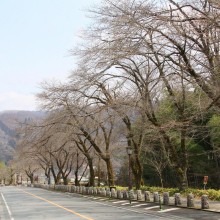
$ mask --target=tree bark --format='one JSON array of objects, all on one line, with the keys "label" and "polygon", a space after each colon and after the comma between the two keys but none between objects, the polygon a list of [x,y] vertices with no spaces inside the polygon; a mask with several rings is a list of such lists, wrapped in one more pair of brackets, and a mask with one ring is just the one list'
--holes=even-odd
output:
[{"label": "tree bark", "polygon": [[89,168],[90,172],[89,182],[89,186],[95,186],[95,180],[94,182],[95,178],[95,174],[93,166],[93,161],[94,160],[90,159],[87,158]]}]

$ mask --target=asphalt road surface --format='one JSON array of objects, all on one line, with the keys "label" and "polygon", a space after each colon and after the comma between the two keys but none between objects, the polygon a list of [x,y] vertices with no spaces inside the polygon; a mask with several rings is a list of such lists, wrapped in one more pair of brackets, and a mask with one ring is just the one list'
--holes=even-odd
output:
[{"label": "asphalt road surface", "polygon": [[49,191],[37,188],[21,187],[0,187],[0,220],[56,220],[60,219],[65,220],[111,220],[156,220],[154,219],[163,220],[170,220],[174,219],[183,220],[197,219],[202,220],[220,220],[220,213],[215,213],[211,212],[173,207],[163,207],[163,210],[160,210],[158,205],[151,203],[142,203],[134,202],[130,205],[128,201],[122,200],[110,200],[106,198],[78,195],[78,194]]}]

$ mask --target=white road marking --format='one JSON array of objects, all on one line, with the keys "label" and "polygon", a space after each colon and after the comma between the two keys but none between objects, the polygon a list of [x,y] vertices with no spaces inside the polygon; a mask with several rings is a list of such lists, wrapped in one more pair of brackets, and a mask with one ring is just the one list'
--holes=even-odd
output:
[{"label": "white road marking", "polygon": [[150,204],[144,203],[146,204],[140,204],[132,206],[130,207],[137,207],[149,205]]},{"label": "white road marking", "polygon": [[121,200],[123,201],[118,201],[112,203],[118,204],[116,203],[122,203],[127,201],[125,200]]},{"label": "white road marking", "polygon": [[159,211],[160,212],[167,212],[180,209],[181,208],[172,208],[168,209]]},{"label": "white road marking", "polygon": [[[125,203],[121,204],[122,206],[130,204],[130,202]],[[131,204],[134,204],[139,202],[131,202]]]},{"label": "white road marking", "polygon": [[[95,201],[92,202],[105,206],[107,206],[112,207],[117,209],[124,210],[137,213],[142,214],[149,216],[151,216],[155,218],[155,215],[154,215],[147,213],[142,212],[135,210],[130,209],[119,206],[109,205],[111,204],[102,203]],[[164,217],[158,216],[156,217],[159,219],[164,219]]]},{"label": "white road marking", "polygon": [[110,200],[107,198],[102,198],[104,199],[99,199],[99,201]]},{"label": "white road marking", "polygon": [[159,206],[152,206],[150,207],[144,208],[144,210],[148,210],[156,208],[159,208]]},{"label": "white road marking", "polygon": [[94,197],[96,198],[92,198],[95,200],[103,198],[104,197]]},{"label": "white road marking", "polygon": [[14,220],[14,218],[12,216],[11,212],[5,199],[2,193],[1,194],[1,195],[6,207],[9,215],[10,216],[10,220]]}]

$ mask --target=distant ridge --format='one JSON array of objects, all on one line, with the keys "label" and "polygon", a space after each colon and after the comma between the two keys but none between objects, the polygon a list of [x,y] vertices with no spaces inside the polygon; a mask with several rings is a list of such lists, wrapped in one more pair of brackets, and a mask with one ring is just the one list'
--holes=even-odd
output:
[{"label": "distant ridge", "polygon": [[16,143],[18,140],[18,135],[16,135],[16,130],[20,125],[20,123],[24,123],[29,121],[33,121],[42,119],[46,116],[46,112],[41,111],[11,110],[7,110],[3,111],[0,111],[0,160],[6,162],[12,159],[13,152],[16,147]]}]

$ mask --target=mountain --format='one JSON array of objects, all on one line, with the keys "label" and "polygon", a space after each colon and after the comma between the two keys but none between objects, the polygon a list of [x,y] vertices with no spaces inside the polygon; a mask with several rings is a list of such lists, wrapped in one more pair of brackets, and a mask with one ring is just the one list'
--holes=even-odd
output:
[{"label": "mountain", "polygon": [[4,111],[0,112],[0,161],[6,162],[13,158],[12,157],[14,150],[16,147],[16,143],[18,140],[18,136],[16,132],[16,129],[20,127],[21,125],[22,124],[41,119],[46,116],[46,113],[41,111]]}]

